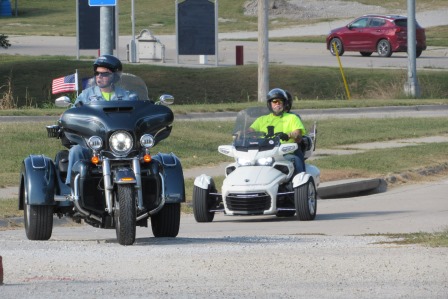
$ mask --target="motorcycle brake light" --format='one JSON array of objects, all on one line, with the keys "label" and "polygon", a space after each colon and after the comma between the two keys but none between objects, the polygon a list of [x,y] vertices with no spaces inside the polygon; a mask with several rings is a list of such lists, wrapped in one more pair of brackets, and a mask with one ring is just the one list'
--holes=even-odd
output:
[{"label": "motorcycle brake light", "polygon": [[151,155],[150,154],[146,154],[143,156],[143,160],[145,163],[149,163],[152,159]]}]

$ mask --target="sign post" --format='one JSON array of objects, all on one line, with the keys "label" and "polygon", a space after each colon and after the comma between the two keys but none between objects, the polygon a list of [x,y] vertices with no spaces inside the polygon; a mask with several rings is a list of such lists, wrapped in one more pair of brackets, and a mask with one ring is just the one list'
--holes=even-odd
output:
[{"label": "sign post", "polygon": [[89,0],[89,6],[116,6],[116,0]]},{"label": "sign post", "polygon": [[113,9],[116,5],[117,0],[89,0],[89,6],[100,6],[100,55],[107,54],[113,55],[113,34],[114,30],[113,28],[114,20]]}]

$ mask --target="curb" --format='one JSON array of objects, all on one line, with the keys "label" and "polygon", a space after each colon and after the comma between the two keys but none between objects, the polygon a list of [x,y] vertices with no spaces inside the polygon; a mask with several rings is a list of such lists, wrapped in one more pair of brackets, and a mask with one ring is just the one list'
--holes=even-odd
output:
[{"label": "curb", "polygon": [[354,180],[338,181],[330,182],[324,186],[320,186],[317,190],[319,199],[325,199],[360,196],[378,193],[382,193],[387,191],[387,184],[386,180],[379,178],[374,179],[358,179]]}]

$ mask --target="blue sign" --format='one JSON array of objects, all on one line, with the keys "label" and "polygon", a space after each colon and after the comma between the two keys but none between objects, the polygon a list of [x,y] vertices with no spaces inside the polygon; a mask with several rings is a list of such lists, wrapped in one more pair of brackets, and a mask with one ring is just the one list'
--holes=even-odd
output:
[{"label": "blue sign", "polygon": [[89,0],[89,6],[116,6],[116,0]]}]

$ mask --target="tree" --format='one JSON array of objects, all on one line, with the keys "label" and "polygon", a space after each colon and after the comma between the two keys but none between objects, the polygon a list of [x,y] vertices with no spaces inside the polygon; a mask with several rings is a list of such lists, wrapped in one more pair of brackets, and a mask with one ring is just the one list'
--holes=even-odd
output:
[{"label": "tree", "polygon": [[3,35],[5,34],[0,34],[0,47],[2,47],[6,49],[11,46],[11,45],[8,40],[8,36]]}]

